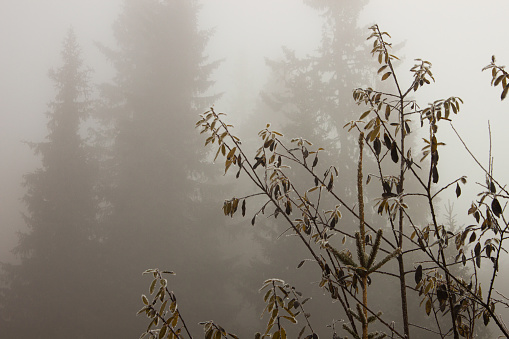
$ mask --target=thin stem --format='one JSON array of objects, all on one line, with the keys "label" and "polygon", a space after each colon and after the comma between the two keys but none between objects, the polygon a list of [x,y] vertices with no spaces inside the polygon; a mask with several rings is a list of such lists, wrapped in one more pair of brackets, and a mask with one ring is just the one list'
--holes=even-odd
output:
[{"label": "thin stem", "polygon": [[502,191],[509,195],[509,192],[502,185],[497,182],[495,178],[492,177],[490,172],[485,169],[482,164],[481,164],[470,150],[460,135],[454,127],[452,123],[450,125],[453,130],[463,145],[464,147],[471,156],[472,158],[477,164],[485,173],[489,178],[491,180],[499,186]]}]

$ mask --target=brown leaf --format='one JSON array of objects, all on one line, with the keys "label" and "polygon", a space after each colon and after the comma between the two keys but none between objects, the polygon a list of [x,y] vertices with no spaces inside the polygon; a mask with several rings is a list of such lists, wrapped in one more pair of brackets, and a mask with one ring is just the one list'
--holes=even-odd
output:
[{"label": "brown leaf", "polygon": [[419,283],[422,279],[422,265],[419,265],[416,270],[415,275],[415,280],[416,284],[420,284]]},{"label": "brown leaf", "polygon": [[392,73],[390,72],[388,72],[384,74],[381,79],[383,81],[387,79]]}]

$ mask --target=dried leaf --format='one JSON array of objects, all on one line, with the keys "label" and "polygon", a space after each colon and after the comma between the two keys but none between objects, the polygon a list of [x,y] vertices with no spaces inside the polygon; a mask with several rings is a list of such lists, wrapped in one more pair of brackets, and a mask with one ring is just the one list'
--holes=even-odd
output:
[{"label": "dried leaf", "polygon": [[388,72],[384,74],[381,79],[383,81],[387,79],[392,73],[393,72]]},{"label": "dried leaf", "polygon": [[483,313],[483,321],[485,326],[487,326],[489,322],[490,318],[490,316],[488,312],[488,311],[485,310]]},{"label": "dried leaf", "polygon": [[[394,163],[398,163],[399,159],[398,151],[396,147],[391,147],[391,159],[392,159]],[[395,146],[395,144],[392,145]]]},{"label": "dried leaf", "polygon": [[386,105],[385,115],[385,119],[388,120],[390,116],[391,109],[390,105]]},{"label": "dried leaf", "polygon": [[509,89],[509,84],[506,86],[505,86],[503,91],[501,95],[501,100],[504,100],[506,96]]},{"label": "dried leaf", "polygon": [[501,213],[502,213],[502,209],[500,204],[497,198],[495,197],[493,200],[491,205],[493,213],[498,217],[500,217]]},{"label": "dried leaf", "polygon": [[384,134],[384,141],[387,148],[390,149],[392,148],[392,143],[390,138],[385,132]]},{"label": "dried leaf", "polygon": [[476,233],[474,232],[473,231],[469,239],[469,243],[471,243],[475,241],[476,239]]},{"label": "dried leaf", "polygon": [[422,265],[419,265],[416,270],[415,275],[415,280],[416,284],[420,284],[419,283],[422,279]]},{"label": "dried leaf", "polygon": [[369,111],[365,111],[360,117],[359,120],[361,120],[365,118],[371,111],[372,110],[367,110]]},{"label": "dried leaf", "polygon": [[438,183],[439,179],[439,176],[438,171],[436,166],[433,166],[432,169],[432,179],[433,183]]},{"label": "dried leaf", "polygon": [[379,155],[381,151],[381,143],[379,139],[380,138],[375,138],[374,143],[373,141],[373,145],[376,155]]},{"label": "dried leaf", "polygon": [[493,85],[495,86],[499,86],[497,85],[503,80],[501,79],[505,78],[505,74],[500,75],[496,80],[495,80]]},{"label": "dried leaf", "polygon": [[437,288],[436,293],[437,297],[439,301],[443,301],[447,300],[448,296],[448,293],[446,289],[445,285],[441,285]]},{"label": "dried leaf", "polygon": [[157,280],[158,279],[154,279],[151,284],[149,290],[150,294],[153,294]]}]

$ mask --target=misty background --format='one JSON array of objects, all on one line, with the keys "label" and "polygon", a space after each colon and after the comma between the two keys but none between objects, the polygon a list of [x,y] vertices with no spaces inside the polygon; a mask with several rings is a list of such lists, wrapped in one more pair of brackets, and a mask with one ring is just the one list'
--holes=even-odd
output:
[{"label": "misty background", "polygon": [[[158,1],[3,0],[0,13],[0,90],[2,94],[0,102],[0,189],[0,262],[17,265],[24,261],[12,251],[20,244],[20,232],[30,234],[25,217],[30,212],[22,198],[27,194],[24,176],[35,172],[44,164],[26,142],[42,143],[48,135],[48,105],[58,93],[47,70],[62,68],[62,44],[72,26],[84,66],[90,68],[90,114],[79,133],[89,138],[93,158],[99,162],[95,173],[102,189],[90,195],[95,204],[97,248],[83,249],[82,255],[93,254],[94,259],[81,268],[79,263],[65,263],[77,270],[54,275],[42,265],[28,270],[39,271],[28,289],[55,299],[46,310],[32,304],[32,298],[20,299],[17,309],[0,308],[0,318],[16,320],[18,309],[33,308],[24,317],[42,315],[33,325],[17,323],[14,333],[43,338],[67,337],[72,330],[74,337],[138,337],[147,324],[144,318],[134,316],[141,305],[139,295],[147,292],[149,281],[140,275],[144,269],[155,267],[177,271],[174,286],[182,311],[192,323],[212,319],[245,338],[261,328],[259,316],[263,307],[262,296],[256,292],[263,280],[279,273],[278,261],[267,254],[280,232],[271,232],[274,221],[259,220],[260,227],[250,227],[250,218],[227,218],[222,215],[222,201],[251,188],[222,175],[222,165],[213,165],[193,124],[211,104],[218,111],[225,112],[242,140],[256,140],[256,133],[269,121],[279,126],[292,138],[292,113],[267,104],[264,94],[275,92],[277,63],[288,59],[287,51],[293,51],[296,59],[317,55],[322,44],[325,12],[308,4],[330,3],[354,11],[353,21],[344,34],[364,57],[361,62],[368,71],[375,72],[378,64],[369,56],[368,27],[375,23],[391,34],[396,54],[402,61],[398,63],[399,77],[408,84],[412,80],[409,71],[416,57],[432,62],[436,83],[419,91],[415,97],[424,105],[436,99],[457,96],[466,102],[453,123],[480,161],[487,162],[489,145],[487,120],[491,121],[494,174],[502,182],[509,181],[506,156],[507,103],[500,102],[500,91],[490,86],[491,74],[481,71],[495,54],[501,64],[509,63],[505,24],[509,6],[505,1],[368,1],[354,6],[351,1],[311,1],[285,0],[267,1],[201,0],[196,8],[183,1],[166,1],[176,8],[185,7],[185,15],[170,18],[175,26],[164,26],[164,17],[160,19],[162,33],[145,31],[139,36],[115,36],[115,22],[133,29],[146,18],[137,19],[136,11],[124,12],[125,4],[157,6]],[[138,85],[170,106],[173,98],[157,91],[166,89],[185,90],[173,101],[189,95],[186,109],[170,111],[163,121],[173,128],[165,130],[155,122],[142,125],[149,130],[140,135],[126,127],[125,132],[108,118],[132,99],[110,94],[128,92],[120,71],[130,55],[118,56],[119,50],[141,52],[136,46],[162,46],[149,59],[166,67],[164,56],[178,54],[181,47],[207,36],[194,66],[168,65],[166,81]],[[470,178],[463,197],[470,197],[484,177],[451,131],[441,158],[441,183],[465,174]],[[338,109],[333,120],[346,123],[363,110],[345,100],[345,115]],[[456,224],[465,225],[470,201],[466,198],[455,201]],[[293,273],[301,257],[286,263],[284,275],[303,281],[307,273]],[[185,75],[186,69],[204,82],[194,88],[181,78],[171,78],[175,74]],[[156,151],[158,142],[168,142],[171,158],[160,162]],[[63,313],[75,312],[66,326],[49,315],[56,307]],[[73,246],[69,239],[56,235],[54,246]],[[126,134],[124,148],[115,148],[114,139]],[[88,303],[70,306],[76,293]],[[115,170],[123,165],[130,166],[124,177]],[[342,90],[343,98],[351,98],[352,87]],[[322,333],[329,333],[324,327],[331,319],[322,319]],[[124,182],[125,190],[107,189],[111,185],[120,187]],[[178,56],[173,60],[189,62],[189,58]],[[182,119],[182,111],[195,114]],[[118,161],[116,155],[131,153]],[[114,211],[124,204],[123,214]],[[157,135],[147,141],[143,135]],[[145,102],[159,106],[149,98]],[[205,71],[198,67],[212,65]],[[200,330],[193,324],[197,337]],[[47,284],[38,285],[39,278]],[[52,280],[58,288],[50,287]],[[367,80],[362,85],[373,85]]]}]

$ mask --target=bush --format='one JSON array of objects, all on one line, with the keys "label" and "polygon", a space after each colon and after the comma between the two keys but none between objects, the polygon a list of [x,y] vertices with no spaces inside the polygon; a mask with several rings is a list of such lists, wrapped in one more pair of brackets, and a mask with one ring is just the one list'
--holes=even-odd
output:
[{"label": "bush", "polygon": [[[409,95],[434,81],[430,62],[418,59],[411,71],[414,80],[408,87],[402,87],[394,67],[397,57],[390,53],[391,45],[387,40],[390,36],[376,25],[371,27],[372,53],[380,65],[377,73],[383,81],[393,81],[395,92],[384,92],[371,88],[359,88],[353,91],[353,98],[358,105],[365,107],[358,120],[346,124],[348,131],[358,135],[358,156],[357,183],[344,183],[357,189],[354,201],[337,189],[340,176],[337,169],[323,161],[324,150],[301,138],[296,138],[287,143],[282,134],[267,127],[259,133],[261,144],[254,157],[246,155],[244,146],[232,132],[232,126],[226,123],[224,114],[211,109],[203,114],[196,126],[208,135],[206,144],[217,144],[216,157],[224,157],[225,173],[235,167],[237,179],[241,174],[256,185],[257,191],[248,196],[224,201],[223,210],[225,215],[232,216],[239,212],[245,217],[248,203],[253,196],[263,196],[265,200],[252,216],[251,223],[255,224],[259,215],[265,213],[283,220],[309,253],[310,258],[302,258],[299,267],[309,260],[321,270],[319,287],[342,306],[346,319],[341,332],[355,338],[410,338],[412,325],[428,331],[435,337],[472,338],[480,327],[493,321],[502,334],[509,337],[509,332],[495,311],[496,305],[508,303],[502,295],[494,293],[500,258],[509,229],[503,206],[509,195],[504,186],[493,177],[491,163],[487,170],[474,158],[486,175],[486,184],[472,203],[468,213],[476,223],[460,230],[440,223],[437,213],[441,196],[452,190],[459,198],[467,178],[461,175],[451,182],[439,184],[439,154],[444,145],[439,127],[460,113],[462,101],[458,96],[437,100],[423,108]],[[305,325],[300,331],[299,338],[318,338],[304,307],[307,300],[294,287],[277,278],[264,281],[262,288],[266,305],[264,312],[269,318],[266,328],[254,337],[287,338],[287,326],[302,320]],[[162,271],[155,269],[144,272],[154,276],[150,286],[151,300],[142,295],[144,306],[139,312],[149,316],[150,324],[145,335],[161,338],[183,338],[190,335],[177,305],[175,294],[169,290]],[[400,290],[401,319],[388,319],[370,304],[367,291],[371,288],[376,289],[378,274],[383,274],[396,282],[390,286]],[[495,57],[485,69],[492,69],[492,85],[503,85],[501,100],[507,96],[509,74],[495,63]],[[408,317],[410,293],[417,293],[425,315],[423,323],[411,324]],[[212,321],[202,323],[206,338],[237,338]],[[422,140],[419,152],[409,145],[409,136],[414,126],[426,127],[426,137]],[[352,214],[359,223],[353,231],[339,224],[344,213]],[[365,174],[362,167],[367,158],[376,163],[377,172]],[[478,272],[482,266],[484,275],[490,277],[488,287],[481,288]],[[296,169],[303,171],[308,178],[306,182],[294,179]],[[371,207],[378,215],[369,222],[365,211]],[[366,185],[377,186],[375,196],[367,193]],[[426,220],[422,221],[414,215],[421,214],[425,205]],[[386,264],[394,261],[396,270],[391,271]],[[333,323],[333,338],[340,338]],[[467,151],[468,147],[457,134]]]}]

